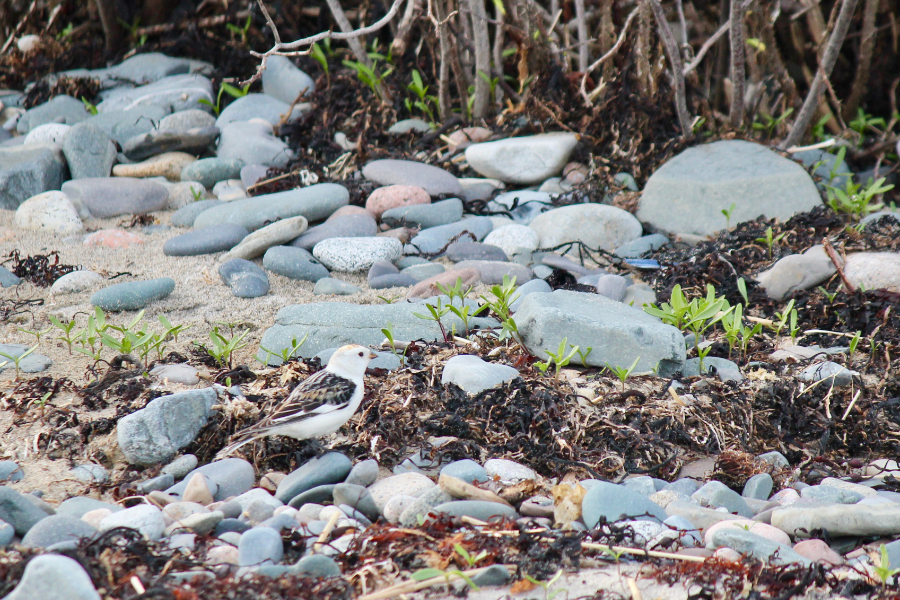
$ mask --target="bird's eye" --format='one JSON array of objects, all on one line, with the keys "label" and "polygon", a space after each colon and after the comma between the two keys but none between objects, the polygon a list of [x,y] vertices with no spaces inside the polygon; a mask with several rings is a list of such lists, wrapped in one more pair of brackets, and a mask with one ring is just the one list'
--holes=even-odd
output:
[{"label": "bird's eye", "polygon": [[361,357],[365,356],[364,355],[363,352],[360,352],[359,355]]}]

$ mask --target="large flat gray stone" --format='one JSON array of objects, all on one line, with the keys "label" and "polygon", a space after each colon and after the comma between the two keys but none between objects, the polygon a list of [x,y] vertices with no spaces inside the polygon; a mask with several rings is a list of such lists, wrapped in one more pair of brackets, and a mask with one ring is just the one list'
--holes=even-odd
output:
[{"label": "large flat gray stone", "polygon": [[547,294],[531,294],[524,299],[514,317],[523,341],[530,352],[543,359],[548,358],[548,351],[556,353],[563,338],[567,338],[568,344],[580,346],[581,350],[592,349],[586,360],[588,365],[602,367],[608,364],[627,368],[639,357],[635,372],[648,372],[658,367],[658,372],[662,377],[682,369],[686,354],[683,336],[679,330],[636,308],[619,303],[599,295],[560,290]]},{"label": "large flat gray stone", "polygon": [[15,210],[23,202],[34,196],[50,190],[59,190],[68,175],[68,170],[61,148],[52,144],[37,144],[33,145],[0,148],[0,209]]},{"label": "large flat gray stone", "polygon": [[734,203],[730,221],[732,225],[761,216],[787,221],[794,213],[809,211],[821,204],[821,198],[814,183],[803,167],[758,144],[740,140],[726,140],[689,148],[665,164],[647,181],[637,212],[638,219],[666,232],[707,235],[726,227],[728,222],[721,210],[729,210]]}]

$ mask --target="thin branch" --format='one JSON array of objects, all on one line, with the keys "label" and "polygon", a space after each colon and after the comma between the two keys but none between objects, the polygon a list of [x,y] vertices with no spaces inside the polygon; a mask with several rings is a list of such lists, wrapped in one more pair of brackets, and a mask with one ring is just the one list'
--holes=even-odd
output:
[{"label": "thin branch", "polygon": [[869,83],[869,78],[876,38],[876,19],[880,0],[866,0],[864,10],[858,63],[854,80],[849,97],[844,104],[843,115],[845,119],[850,119],[854,116],[862,98],[868,89]]},{"label": "thin branch", "polygon": [[472,111],[474,120],[486,118],[491,97],[491,86],[490,76],[491,70],[490,43],[487,20],[487,16],[483,0],[468,0],[471,16],[473,31],[475,63],[475,94]]},{"label": "thin branch", "polygon": [[737,130],[743,123],[745,111],[744,100],[746,83],[745,64],[745,54],[743,28],[743,15],[742,0],[730,0],[730,41],[732,92],[730,112],[730,125]]},{"label": "thin branch", "polygon": [[629,15],[626,20],[616,42],[610,50],[596,61],[587,67],[582,77],[580,88],[581,93],[587,103],[586,106],[591,106],[592,102],[585,89],[586,85],[586,81],[590,73],[597,69],[604,63],[615,55],[626,39],[626,34],[634,18],[638,16],[640,8],[636,7]]},{"label": "thin branch", "polygon": [[676,8],[679,20],[679,23],[681,28],[682,38],[681,42],[682,46],[688,46],[688,37],[687,24],[684,11],[683,4],[683,0],[676,0]]},{"label": "thin branch", "polygon": [[780,144],[782,149],[797,145],[805,134],[814,115],[824,88],[823,81],[830,76],[837,60],[839,52],[847,33],[858,0],[843,0],[833,32],[823,55],[822,60],[811,85],[808,94],[787,138]]},{"label": "thin branch", "polygon": [[826,237],[823,241],[823,247],[835,268],[844,286],[848,293],[853,294],[856,292],[856,287],[847,279],[843,270],[841,262],[829,240]]},{"label": "thin branch", "polygon": [[686,104],[685,81],[683,71],[683,65],[677,43],[667,22],[659,0],[647,0],[654,14],[660,35],[666,50],[672,69],[673,86],[675,95],[676,109],[683,137],[687,138],[692,135],[692,123],[687,110]]},{"label": "thin branch", "polygon": [[589,57],[588,54],[588,35],[584,0],[574,0],[576,12],[578,47],[578,71],[583,72],[587,71]]},{"label": "thin branch", "polygon": [[[709,50],[723,35],[729,31],[731,24],[730,18],[703,44],[695,57],[685,68],[683,73],[686,77],[697,68],[702,61],[704,57]],[[742,7],[745,10],[752,4],[753,0],[744,0]]]},{"label": "thin branch", "polygon": [[403,55],[408,47],[413,29],[414,19],[416,12],[422,7],[422,0],[408,0],[406,6],[404,13],[400,21],[397,34],[392,42],[391,47],[393,55],[399,57]]}]

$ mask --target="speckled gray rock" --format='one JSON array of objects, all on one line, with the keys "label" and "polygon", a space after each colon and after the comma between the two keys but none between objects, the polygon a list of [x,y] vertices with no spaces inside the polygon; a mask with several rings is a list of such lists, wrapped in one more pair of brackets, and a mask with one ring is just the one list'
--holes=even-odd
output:
[{"label": "speckled gray rock", "polygon": [[400,257],[403,251],[402,243],[398,239],[387,237],[368,237],[366,238],[329,238],[318,243],[313,249],[313,255],[328,268],[336,271],[353,273],[366,270],[375,262],[379,260],[394,260]]},{"label": "speckled gray rock", "polygon": [[129,110],[142,106],[158,106],[169,112],[177,112],[188,109],[198,109],[205,110],[207,106],[198,102],[202,99],[214,104],[216,100],[213,94],[212,83],[205,76],[194,74],[185,74],[164,77],[150,84],[129,89],[124,87],[114,89],[104,94],[104,100],[97,105],[97,110],[101,113],[124,110]]},{"label": "speckled gray rock", "polygon": [[479,241],[483,240],[493,229],[493,223],[489,217],[475,217],[444,225],[423,229],[406,246],[405,253],[410,254],[426,253],[425,254],[438,252],[455,238],[471,240],[471,237],[467,234],[463,237],[464,232],[469,232]]},{"label": "speckled gray rock", "polygon": [[366,214],[350,214],[336,217],[311,228],[292,241],[288,245],[311,251],[317,243],[329,238],[370,237],[375,236],[378,231],[376,221]]},{"label": "speckled gray rock", "polygon": [[271,222],[295,216],[303,216],[310,222],[325,219],[340,207],[349,204],[349,194],[346,188],[337,184],[325,183],[287,191],[228,202],[202,212],[195,220],[194,227],[205,227],[227,223],[233,223],[242,225],[252,232]]},{"label": "speckled gray rock", "polygon": [[231,179],[239,178],[241,169],[244,165],[243,161],[234,159],[225,159],[217,157],[211,158],[204,158],[189,164],[182,169],[181,176],[181,181],[196,181],[202,183],[205,187],[210,188],[220,181]]},{"label": "speckled gray rock", "polygon": [[[251,119],[262,119],[274,126],[279,124],[283,117],[291,108],[291,101],[285,102],[267,94],[251,93],[235,100],[222,111],[217,119],[216,124],[220,129],[232,123],[249,121]],[[308,110],[308,105],[297,104],[293,108],[288,121],[295,120]]]},{"label": "speckled gray rock", "polygon": [[176,112],[166,116],[158,120],[156,129],[161,130],[187,130],[197,128],[203,128],[214,127],[216,121],[215,117],[205,111],[195,108],[192,108]]},{"label": "speckled gray rock", "polygon": [[282,502],[287,503],[296,496],[304,492],[320,485],[341,483],[351,471],[352,464],[349,458],[339,452],[330,452],[309,461],[285,477],[277,486],[275,497]]},{"label": "speckled gray rock", "polygon": [[86,123],[78,123],[70,129],[63,140],[62,147],[72,179],[99,177],[108,177],[116,160],[117,152],[115,146],[107,134],[96,126]]},{"label": "speckled gray rock", "polygon": [[302,558],[296,563],[295,568],[296,573],[310,577],[338,577],[342,574],[340,568],[333,558],[321,555],[310,555]]},{"label": "speckled gray rock", "polygon": [[207,484],[213,494],[215,501],[221,501],[227,498],[240,495],[252,489],[256,480],[256,476],[253,466],[245,460],[237,458],[226,458],[199,467],[186,474],[183,480],[174,486],[166,490],[166,493],[181,496],[190,480],[195,474],[199,473],[205,476]]},{"label": "speckled gray rock", "polygon": [[820,363],[811,365],[805,368],[798,376],[801,381],[808,382],[814,382],[825,380],[825,385],[833,385],[836,387],[846,386],[851,384],[854,376],[859,374],[837,363],[830,361]]},{"label": "speckled gray rock", "polygon": [[64,515],[52,515],[43,519],[33,526],[23,538],[22,545],[30,547],[45,548],[58,543],[68,541],[79,541],[85,538],[89,538],[96,534],[97,530],[86,522],[76,517]]},{"label": "speckled gray rock", "polygon": [[151,302],[167,297],[175,288],[175,281],[171,278],[165,277],[151,280],[128,282],[109,286],[98,291],[93,294],[90,301],[92,305],[108,311],[139,310]]},{"label": "speckled gray rock", "polygon": [[[19,371],[25,373],[34,373],[44,371],[52,365],[52,360],[45,355],[34,352],[19,361]],[[0,344],[0,352],[17,358],[20,357],[28,351],[30,347],[24,344]],[[9,369],[15,370],[15,366],[14,361],[0,355],[0,363],[7,363],[0,366],[0,372]]]},{"label": "speckled gray rock", "polygon": [[99,530],[103,532],[120,527],[126,527],[140,532],[146,539],[154,541],[163,537],[166,525],[162,511],[156,506],[152,504],[140,504],[108,515],[100,521]]},{"label": "speckled gray rock", "polygon": [[20,493],[7,486],[0,486],[0,521],[10,524],[19,536],[23,536],[40,521],[49,515],[42,510]]},{"label": "speckled gray rock", "polygon": [[164,186],[156,182],[126,177],[105,177],[103,178],[87,178],[69,181],[62,184],[62,189],[77,207],[81,204],[94,218],[108,218],[121,215],[142,214],[165,209],[168,201],[168,191]]},{"label": "speckled gray rock", "polygon": [[364,177],[382,186],[393,185],[408,185],[423,188],[433,197],[444,194],[454,196],[462,195],[462,188],[455,176],[444,170],[434,166],[414,161],[389,159],[380,159],[367,164],[362,171]]},{"label": "speckled gray rock", "polygon": [[208,388],[199,390],[190,390],[158,398],[152,401],[144,408],[120,419],[117,426],[117,437],[120,448],[128,461],[134,464],[145,465],[154,465],[170,460],[180,449],[192,442],[199,431],[206,423],[217,397],[215,390]]},{"label": "speckled gray rock", "polygon": [[79,480],[89,483],[106,483],[109,479],[109,473],[105,468],[100,465],[89,463],[77,465],[69,471],[70,475]]},{"label": "speckled gray rock", "polygon": [[516,315],[517,326],[527,349],[546,360],[548,350],[555,352],[561,340],[567,337],[567,343],[593,349],[586,359],[588,365],[601,367],[607,364],[627,367],[640,356],[636,369],[640,373],[657,368],[661,377],[681,370],[685,360],[685,346],[681,332],[638,309],[592,294],[558,290],[548,294],[531,294],[524,299]]},{"label": "speckled gray rock", "polygon": [[172,474],[175,478],[180,479],[197,467],[198,461],[197,457],[192,454],[186,454],[179,457],[163,467],[161,472],[164,474]]},{"label": "speckled gray rock", "polygon": [[800,496],[807,499],[814,500],[830,504],[855,504],[863,499],[863,495],[854,491],[833,486],[817,485],[804,488],[800,490]]},{"label": "speckled gray rock", "polygon": [[68,273],[55,281],[51,287],[51,293],[59,295],[82,292],[93,288],[99,285],[103,280],[102,276],[92,271],[80,270]]},{"label": "speckled gray rock", "polygon": [[274,136],[272,125],[266,122],[258,121],[243,122],[239,121],[230,123],[221,128],[220,137],[216,152],[217,156],[222,159],[241,160],[247,164],[260,164],[270,167],[284,167],[295,155],[286,142]]},{"label": "speckled gray rock", "polygon": [[192,227],[197,216],[205,210],[224,204],[222,201],[212,199],[210,200],[202,200],[190,203],[184,206],[171,215],[170,220],[171,225],[179,227]]},{"label": "speckled gray rock", "polygon": [[470,166],[482,176],[497,179],[509,183],[532,185],[559,174],[571,155],[578,141],[578,134],[563,132],[555,132],[538,135],[500,140],[470,145],[465,152],[466,158]]},{"label": "speckled gray rock", "polygon": [[151,131],[156,123],[160,123],[168,112],[161,107],[153,106],[140,106],[129,110],[121,111],[113,111],[91,115],[82,123],[91,125],[105,132],[112,140],[121,145],[135,136]]},{"label": "speckled gray rock", "polygon": [[458,355],[451,358],[445,363],[441,378],[441,384],[454,383],[468,393],[476,394],[484,390],[505,383],[520,375],[515,368],[505,365],[486,362],[477,356],[467,355]]},{"label": "speckled gray rock", "polygon": [[220,130],[216,126],[211,127],[195,128],[184,130],[155,129],[148,132],[139,134],[127,140],[122,146],[122,152],[130,161],[141,161],[166,152],[183,152],[196,155],[203,154],[213,144],[220,134]]},{"label": "speckled gray rock", "polygon": [[353,284],[335,278],[325,277],[316,281],[313,291],[314,295],[350,295],[361,291],[361,288]]},{"label": "speckled gray rock", "polygon": [[[703,370],[702,375],[709,375],[714,374],[720,381],[731,381],[738,382],[743,381],[744,377],[738,365],[732,361],[718,357],[706,357],[703,361]],[[701,375],[699,357],[686,360],[682,372],[684,376],[689,377],[697,376]]]},{"label": "speckled gray rock", "polygon": [[900,505],[893,503],[886,504],[866,505],[860,504],[846,505],[840,504],[825,506],[806,507],[793,505],[777,509],[772,513],[771,524],[794,537],[807,538],[813,530],[827,530],[832,536],[897,536],[900,532]]},{"label": "speckled gray rock", "polygon": [[462,219],[463,211],[463,205],[461,200],[456,197],[428,204],[408,205],[387,210],[381,216],[381,221],[391,227],[399,227],[406,226],[424,229],[457,222]]},{"label": "speckled gray rock", "polygon": [[85,514],[93,510],[104,508],[113,512],[117,512],[124,509],[121,506],[86,497],[79,497],[77,496],[63,501],[56,509],[57,515],[65,515],[80,519]]},{"label": "speckled gray rock", "polygon": [[[591,248],[599,248],[611,252],[625,243],[638,239],[641,235],[643,228],[641,224],[631,213],[612,206],[597,204],[577,204],[550,210],[536,217],[529,225],[540,237],[540,247],[545,248],[555,247],[568,242],[579,241]],[[567,253],[577,256],[577,245]]]},{"label": "speckled gray rock", "polygon": [[637,217],[662,231],[706,235],[726,227],[727,221],[721,211],[730,209],[734,205],[730,218],[731,223],[738,223],[763,216],[784,221],[796,213],[810,210],[821,205],[821,197],[814,183],[801,165],[780,156],[762,145],[741,140],[726,140],[689,148],[663,165],[648,180],[639,203]]},{"label": "speckled gray rock", "polygon": [[55,554],[37,555],[29,561],[25,568],[22,578],[13,590],[2,600],[101,600],[100,594],[96,591],[89,575],[77,561],[69,557]]},{"label": "speckled gray rock", "polygon": [[169,239],[163,244],[163,253],[167,256],[194,256],[226,251],[234,247],[250,234],[244,226],[228,223],[197,229]]},{"label": "speckled gray rock", "polygon": [[275,246],[267,250],[263,258],[263,267],[272,272],[292,279],[315,282],[330,275],[328,269],[321,264],[311,253],[306,250],[289,246]]},{"label": "speckled gray rock", "polygon": [[62,122],[68,125],[73,125],[87,119],[90,115],[81,101],[66,95],[59,95],[46,102],[26,111],[19,119],[16,126],[18,133],[24,135],[37,126],[53,122]]},{"label": "speckled gray rock", "polygon": [[667,517],[665,511],[642,494],[621,486],[606,482],[599,482],[590,487],[582,502],[583,519],[588,528],[592,528],[596,526],[602,516],[608,521],[614,521],[624,518],[635,518],[640,520],[655,519],[662,521]]},{"label": "speckled gray rock", "polygon": [[530,252],[538,248],[539,244],[539,235],[531,228],[527,226],[518,224],[511,224],[499,228],[495,227],[484,239],[484,243],[500,248],[507,256],[511,256],[525,252]]},{"label": "speckled gray rock", "polygon": [[296,101],[304,95],[311,95],[315,90],[315,84],[312,78],[294,65],[290,58],[281,56],[270,56],[267,61],[267,67],[262,76],[263,93],[289,105]]},{"label": "speckled gray rock", "polygon": [[246,259],[234,258],[220,265],[218,272],[223,281],[231,290],[234,296],[242,298],[254,298],[266,295],[270,288],[269,282],[265,272],[255,264]]},{"label": "speckled gray rock", "polygon": [[62,151],[59,147],[51,144],[38,144],[26,146],[0,147],[0,209],[16,210],[22,202],[46,191],[60,189],[67,176],[68,171]]}]

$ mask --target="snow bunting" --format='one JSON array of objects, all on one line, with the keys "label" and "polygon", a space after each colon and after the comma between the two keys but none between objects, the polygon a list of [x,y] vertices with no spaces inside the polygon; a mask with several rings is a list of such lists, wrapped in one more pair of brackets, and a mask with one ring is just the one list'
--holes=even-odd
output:
[{"label": "snow bunting", "polygon": [[253,441],[267,436],[282,435],[300,440],[323,436],[336,432],[357,410],[364,396],[364,375],[370,361],[378,355],[361,345],[345,345],[334,352],[325,368],[305,380],[268,416],[258,423],[238,433],[237,440],[219,452],[216,459],[223,458],[242,446]]}]

